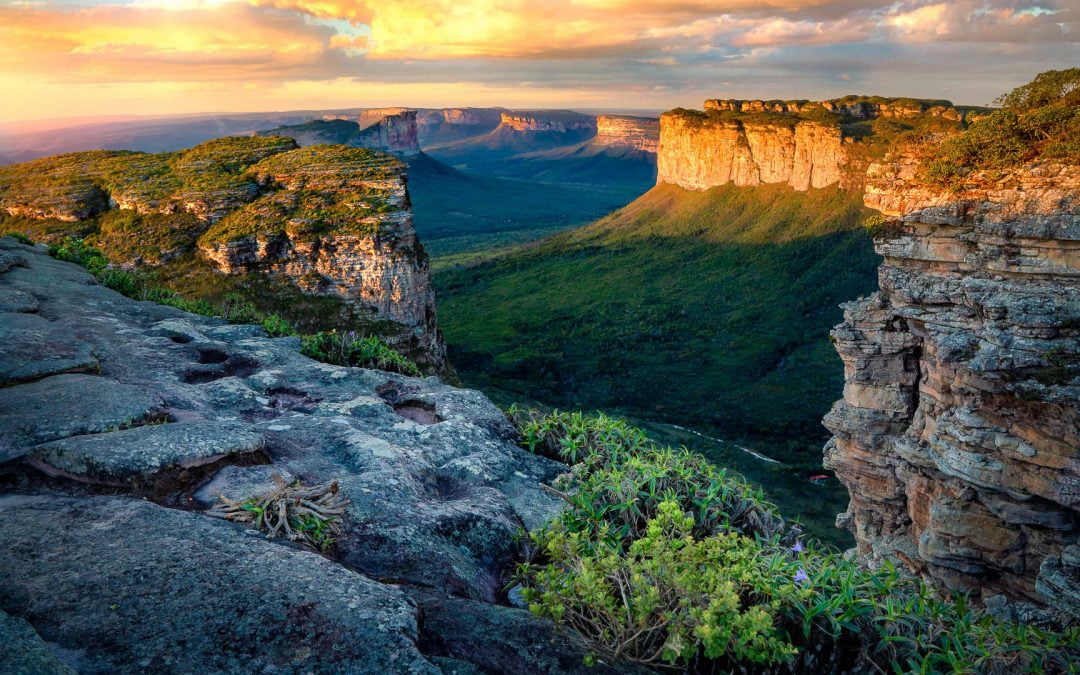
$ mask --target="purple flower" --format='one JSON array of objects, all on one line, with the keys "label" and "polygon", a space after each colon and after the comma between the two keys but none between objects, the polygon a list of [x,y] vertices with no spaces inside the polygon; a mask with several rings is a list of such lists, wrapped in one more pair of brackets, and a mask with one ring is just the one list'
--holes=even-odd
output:
[{"label": "purple flower", "polygon": [[799,568],[794,576],[794,581],[801,584],[809,582],[809,577],[803,568]]},{"label": "purple flower", "polygon": [[799,553],[805,550],[801,542],[797,540],[793,546],[792,545],[791,550],[795,553]]}]

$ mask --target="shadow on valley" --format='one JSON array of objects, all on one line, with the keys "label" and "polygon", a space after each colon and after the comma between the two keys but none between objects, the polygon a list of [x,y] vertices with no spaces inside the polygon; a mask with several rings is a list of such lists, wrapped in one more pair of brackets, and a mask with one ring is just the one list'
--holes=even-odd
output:
[{"label": "shadow on valley", "polygon": [[409,186],[416,229],[437,267],[441,258],[534,239],[550,233],[592,221],[633,200],[650,188],[654,178],[643,173],[634,180],[620,181],[604,186],[510,179],[461,171],[422,153],[409,159]]},{"label": "shadow on valley", "polygon": [[[778,185],[753,188],[724,187],[698,193],[661,185],[625,208],[588,227],[562,233],[478,265],[443,271],[435,276],[441,319],[451,359],[467,384],[517,400],[525,398],[561,408],[598,409],[635,418],[663,442],[684,443],[766,485],[773,500],[803,517],[816,535],[839,544],[844,537],[831,524],[847,498],[833,478],[824,485],[810,484],[809,476],[820,473],[821,447],[828,435],[819,420],[842,392],[843,369],[827,334],[841,319],[840,303],[874,291],[878,259],[860,223],[865,212],[859,196],[836,188],[799,193]],[[754,457],[723,441],[735,441],[783,463],[779,466]],[[693,428],[718,442],[666,425]]]}]

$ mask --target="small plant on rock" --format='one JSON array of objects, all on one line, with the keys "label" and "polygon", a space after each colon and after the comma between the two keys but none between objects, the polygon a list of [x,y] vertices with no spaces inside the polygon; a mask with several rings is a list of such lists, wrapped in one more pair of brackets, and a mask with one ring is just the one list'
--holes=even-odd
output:
[{"label": "small plant on rock", "polygon": [[304,355],[322,362],[343,366],[373,368],[395,372],[411,376],[420,376],[421,372],[413,362],[391,348],[376,336],[361,337],[355,331],[339,332],[335,330],[316,333],[302,338],[301,351]]},{"label": "small plant on rock", "polygon": [[341,520],[349,500],[340,494],[337,482],[312,486],[303,486],[299,481],[289,484],[277,473],[273,473],[275,488],[261,495],[237,501],[218,495],[219,502],[206,513],[211,516],[251,525],[258,530],[266,532],[268,537],[284,537],[310,546],[324,552],[331,552],[340,530]]}]

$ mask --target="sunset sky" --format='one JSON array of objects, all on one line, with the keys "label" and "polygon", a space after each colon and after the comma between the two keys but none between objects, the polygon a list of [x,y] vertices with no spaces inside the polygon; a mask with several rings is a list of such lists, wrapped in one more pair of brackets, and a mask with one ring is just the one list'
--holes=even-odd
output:
[{"label": "sunset sky", "polygon": [[0,2],[0,121],[60,117],[302,109],[383,105],[668,108],[678,105],[698,107],[706,96],[820,98],[852,92],[949,98],[958,103],[982,104],[1045,69],[1080,65],[1080,0],[1041,0],[1037,3],[1002,0],[555,0],[315,0],[18,0]]}]

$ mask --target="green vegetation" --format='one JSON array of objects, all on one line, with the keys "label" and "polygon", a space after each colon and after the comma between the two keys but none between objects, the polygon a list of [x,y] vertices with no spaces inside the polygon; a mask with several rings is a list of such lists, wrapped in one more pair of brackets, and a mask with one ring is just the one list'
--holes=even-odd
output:
[{"label": "green vegetation", "polygon": [[436,265],[440,265],[440,256],[465,250],[491,248],[507,241],[508,237],[536,239],[539,234],[586,224],[637,198],[652,185],[653,180],[624,182],[615,174],[607,185],[584,185],[561,182],[548,183],[483,176],[457,170],[422,153],[408,161],[409,189],[417,232]]},{"label": "green vegetation", "polygon": [[340,332],[335,330],[304,336],[301,343],[301,352],[310,358],[335,365],[379,369],[419,377],[422,373],[414,363],[391,348],[376,336],[361,336],[354,331]]},{"label": "green vegetation", "polygon": [[950,137],[939,145],[925,149],[929,159],[922,168],[922,178],[930,184],[953,188],[980,173],[992,180],[1003,172],[1036,159],[1058,161],[1069,164],[1080,164],[1080,68],[1042,72],[1032,81],[998,98],[996,102],[1001,108],[971,124],[964,133]]},{"label": "green vegetation", "polygon": [[557,517],[528,536],[532,557],[518,567],[517,576],[531,611],[575,630],[590,641],[596,651],[588,658],[686,667],[695,672],[738,672],[780,665],[794,672],[1075,672],[1074,660],[1080,657],[1080,626],[1058,634],[1032,626],[1006,623],[973,611],[964,595],[941,594],[887,564],[873,571],[835,553],[824,552],[785,523],[757,491],[690,452],[653,445],[641,431],[609,418],[560,413],[546,416],[510,411],[521,429],[524,447],[560,457],[573,465],[569,476],[556,486],[569,506]]},{"label": "green vegetation", "polygon": [[[842,366],[826,335],[841,319],[840,303],[875,290],[877,259],[862,223],[867,214],[858,195],[832,188],[801,193],[778,185],[753,188],[721,187],[700,193],[663,185],[592,226],[559,234],[474,266],[439,270],[434,278],[443,329],[451,359],[466,385],[480,388],[502,402],[529,401],[565,408],[602,410],[649,423],[650,433],[706,450],[711,461],[736,468],[758,484],[768,486],[770,497],[804,518],[817,535],[841,547],[851,541],[833,526],[834,515],[845,508],[846,492],[834,481],[810,485],[807,477],[820,473],[820,449],[828,434],[819,422],[842,391]],[[783,464],[758,459],[734,445],[700,437],[659,423],[668,422],[751,448]]]}]

